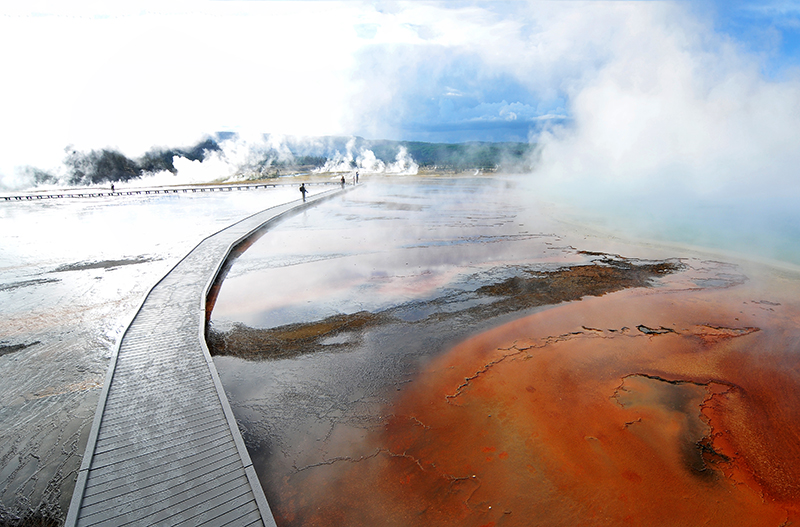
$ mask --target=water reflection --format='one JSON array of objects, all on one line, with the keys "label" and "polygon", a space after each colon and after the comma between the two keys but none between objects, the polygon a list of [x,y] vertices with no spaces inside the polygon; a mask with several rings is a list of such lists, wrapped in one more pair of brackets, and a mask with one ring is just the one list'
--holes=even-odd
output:
[{"label": "water reflection", "polygon": [[[800,450],[796,443],[800,405],[798,343],[797,277],[686,256],[667,273],[655,272],[642,283],[625,274],[614,277],[617,288],[593,291],[607,269],[643,263],[579,249],[618,248],[612,240],[585,240],[535,214],[511,184],[500,180],[414,181],[359,188],[340,202],[323,204],[269,232],[235,263],[220,292],[211,325],[222,331],[244,322],[256,335],[315,328],[354,317],[372,321],[299,342],[304,351],[280,360],[252,361],[217,356],[215,361],[279,525],[776,525],[798,519]],[[526,292],[506,309],[493,309],[514,288]],[[525,279],[552,289],[538,304]],[[628,247],[630,256],[662,258],[656,250]],[[581,287],[587,297],[545,309],[540,304],[558,304]],[[491,302],[471,304],[483,291]],[[571,285],[555,294],[560,281]]]},{"label": "water reflection", "polygon": [[214,308],[214,325],[235,321],[260,328],[323,318],[343,312],[376,311],[406,301],[430,299],[466,273],[495,267],[499,264],[526,262],[532,252],[542,256],[541,262],[581,261],[573,252],[561,252],[556,236],[551,235],[545,222],[520,227],[515,221],[520,206],[504,182],[475,180],[460,183],[431,181],[415,184],[370,185],[351,192],[341,204],[315,208],[288,220],[248,250],[229,272]]}]

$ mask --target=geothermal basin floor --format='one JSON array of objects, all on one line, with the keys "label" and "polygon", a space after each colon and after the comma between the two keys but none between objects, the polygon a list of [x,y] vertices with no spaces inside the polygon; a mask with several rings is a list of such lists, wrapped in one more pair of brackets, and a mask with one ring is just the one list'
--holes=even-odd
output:
[{"label": "geothermal basin floor", "polygon": [[153,287],[129,325],[111,361],[65,525],[153,525],[158,523],[204,525],[275,525],[204,340],[206,295],[232,248],[272,222],[332,195],[336,191],[315,196],[302,206],[295,202],[261,211],[205,239]]}]

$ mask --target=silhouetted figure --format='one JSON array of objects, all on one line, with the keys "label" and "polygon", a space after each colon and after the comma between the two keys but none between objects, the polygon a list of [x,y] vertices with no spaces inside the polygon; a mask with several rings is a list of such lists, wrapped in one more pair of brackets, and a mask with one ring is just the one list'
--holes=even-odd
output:
[{"label": "silhouetted figure", "polygon": [[302,183],[299,188],[300,192],[301,192],[303,201],[305,202],[306,200],[306,196],[307,190],[304,185],[304,183]]},{"label": "silhouetted figure", "polygon": [[345,177],[343,176],[341,176],[341,183],[343,189],[345,186]]},{"label": "silhouetted figure", "polygon": [[113,182],[111,185],[111,192],[114,192],[114,187],[115,189]]},{"label": "silhouetted figure", "polygon": [[355,183],[357,184],[359,179],[359,175],[358,171],[356,171],[355,176]]}]

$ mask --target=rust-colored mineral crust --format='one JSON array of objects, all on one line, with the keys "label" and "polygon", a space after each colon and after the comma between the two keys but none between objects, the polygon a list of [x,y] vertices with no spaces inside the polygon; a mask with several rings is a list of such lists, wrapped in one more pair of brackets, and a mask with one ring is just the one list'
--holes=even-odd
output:
[{"label": "rust-colored mineral crust", "polygon": [[800,521],[800,393],[799,314],[793,306],[772,304],[768,307],[722,290],[660,293],[636,289],[566,304],[507,324],[463,342],[429,364],[387,410],[384,428],[355,440],[348,438],[353,452],[312,467],[298,467],[298,472],[287,479],[275,507],[280,525],[456,525],[460,526],[541,525],[718,525],[778,526]]}]

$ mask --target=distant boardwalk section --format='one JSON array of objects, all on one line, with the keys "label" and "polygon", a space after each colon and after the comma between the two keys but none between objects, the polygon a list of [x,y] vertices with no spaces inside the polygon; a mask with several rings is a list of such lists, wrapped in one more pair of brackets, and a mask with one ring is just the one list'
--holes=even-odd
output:
[{"label": "distant boardwalk section", "polygon": [[210,287],[232,248],[252,233],[274,221],[342,191],[332,191],[311,196],[305,204],[294,202],[257,213],[205,239],[152,288],[125,332],[111,360],[66,521],[66,526],[173,525],[260,525],[271,526],[275,524],[204,340],[205,299]]},{"label": "distant boardwalk section", "polygon": [[182,186],[135,188],[124,188],[115,190],[99,188],[81,188],[39,191],[38,190],[17,192],[0,196],[0,200],[9,201],[30,201],[46,199],[71,198],[90,198],[116,196],[126,196],[160,194],[195,193],[214,192],[226,192],[246,190],[256,190],[260,188],[273,188],[286,185],[288,183],[240,183],[238,184],[221,184],[198,186]]}]

